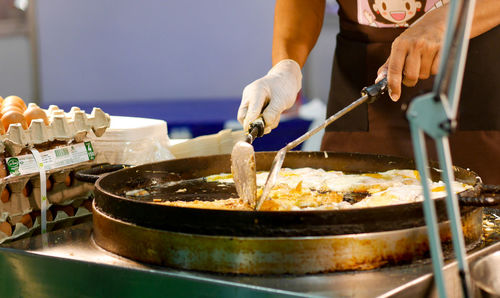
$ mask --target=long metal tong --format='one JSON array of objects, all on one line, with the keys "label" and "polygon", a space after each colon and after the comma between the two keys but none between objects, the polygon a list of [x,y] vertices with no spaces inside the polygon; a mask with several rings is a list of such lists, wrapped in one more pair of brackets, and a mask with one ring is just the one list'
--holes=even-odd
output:
[{"label": "long metal tong", "polygon": [[267,198],[276,181],[279,172],[285,158],[286,153],[300,144],[327,126],[343,116],[355,108],[366,102],[371,103],[377,99],[382,94],[386,91],[387,85],[387,79],[385,78],[375,84],[364,88],[361,90],[361,97],[333,115],[326,119],[324,123],[309,131],[293,141],[289,143],[284,147],[278,151],[274,159],[261,196],[256,199],[255,210],[259,210],[261,208],[262,204]]}]

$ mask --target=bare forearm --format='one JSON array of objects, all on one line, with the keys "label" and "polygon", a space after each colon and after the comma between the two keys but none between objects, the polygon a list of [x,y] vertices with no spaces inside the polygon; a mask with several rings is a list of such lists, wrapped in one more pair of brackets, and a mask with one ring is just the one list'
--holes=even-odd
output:
[{"label": "bare forearm", "polygon": [[[470,37],[473,38],[484,33],[500,24],[500,0],[476,0],[476,3]],[[446,22],[449,5],[449,0],[445,0],[442,2],[446,5],[427,13],[422,19],[425,23],[434,24],[434,27],[443,31],[446,27]]]},{"label": "bare forearm", "polygon": [[[440,57],[439,53],[441,48],[446,29],[447,14],[449,9],[449,5],[444,5],[429,12],[423,17],[413,24],[392,42],[391,53],[385,64],[379,69],[378,74],[379,78],[387,73],[388,87],[392,100],[397,101],[401,94],[401,83],[410,87],[415,86],[419,80],[426,79],[431,75],[435,75],[438,71]],[[470,37],[472,38],[482,34],[499,25],[500,21],[500,0],[477,0],[476,3]],[[446,3],[450,1],[442,1]]]},{"label": "bare forearm", "polygon": [[284,59],[292,59],[298,62],[302,68],[305,63],[307,57],[314,46],[321,31],[325,7],[325,0],[277,0],[275,7],[272,57],[273,65]]},{"label": "bare forearm", "polygon": [[500,25],[500,0],[476,0],[476,5],[474,13],[474,17],[472,26],[471,31],[471,38],[478,36],[499,25]]}]

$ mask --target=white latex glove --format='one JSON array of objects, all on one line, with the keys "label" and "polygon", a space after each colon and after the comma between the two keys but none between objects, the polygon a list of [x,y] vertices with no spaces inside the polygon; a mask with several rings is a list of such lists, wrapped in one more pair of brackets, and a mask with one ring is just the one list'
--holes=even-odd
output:
[{"label": "white latex glove", "polygon": [[[293,106],[296,99],[297,94],[301,88],[302,76],[300,66],[296,61],[289,59],[285,59],[276,64],[268,73],[267,75],[251,83],[244,88],[242,96],[242,101],[239,108],[237,117],[239,122],[243,125],[245,131],[249,129],[249,124],[256,119],[262,114],[265,124],[265,129],[264,133],[268,133],[279,125],[281,113]],[[262,111],[263,107],[268,104],[266,108]]]}]

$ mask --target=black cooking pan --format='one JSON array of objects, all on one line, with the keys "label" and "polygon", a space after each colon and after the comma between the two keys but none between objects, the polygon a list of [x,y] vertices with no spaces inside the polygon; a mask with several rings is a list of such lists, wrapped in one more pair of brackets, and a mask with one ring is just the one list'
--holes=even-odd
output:
[{"label": "black cooking pan", "polygon": [[[171,231],[211,235],[275,237],[280,236],[296,236],[335,235],[353,233],[363,233],[408,228],[425,225],[421,202],[398,205],[342,210],[314,211],[240,211],[187,208],[163,205],[148,198],[127,198],[124,194],[128,191],[141,188],[146,188],[169,181],[185,181],[180,184],[183,188],[195,187],[199,199],[210,200],[237,196],[234,188],[227,187],[221,191],[214,192],[207,182],[205,191],[197,178],[223,173],[230,173],[230,155],[216,155],[172,160],[148,164],[120,170],[103,176],[97,180],[95,187],[95,196],[96,208],[114,218],[146,227]],[[308,167],[349,172],[379,172],[394,169],[415,169],[414,160],[389,156],[347,153],[303,152],[289,152],[282,167],[295,168]],[[454,166],[454,173],[457,180],[473,185],[475,189],[459,194],[468,197],[477,197],[481,189],[480,180],[474,172]],[[256,154],[257,170],[269,170],[276,152],[261,152]],[[162,200],[194,199],[193,194],[168,191],[155,197]],[[436,200],[437,213],[440,221],[447,219],[444,198]],[[432,180],[439,180],[439,174],[435,169],[431,169]],[[476,207],[462,206],[461,213],[468,213]]]}]

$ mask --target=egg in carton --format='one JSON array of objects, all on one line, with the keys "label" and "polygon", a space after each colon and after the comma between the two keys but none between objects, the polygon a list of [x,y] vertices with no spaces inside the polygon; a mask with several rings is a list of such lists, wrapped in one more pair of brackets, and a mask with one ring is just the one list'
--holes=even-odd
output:
[{"label": "egg in carton", "polygon": [[29,179],[30,178],[24,177],[8,184],[6,183],[1,183],[0,186],[1,192],[2,194],[0,202],[0,213],[7,213],[9,217],[9,222],[14,225],[22,220],[24,215],[29,213],[32,209],[32,206],[28,198],[24,196],[22,192]]},{"label": "egg in carton", "polygon": [[8,222],[8,214],[6,213],[0,213],[0,240],[7,237],[11,236],[13,231],[12,229],[12,225]]},{"label": "egg in carton", "polygon": [[[4,158],[30,154],[29,148],[35,148],[41,151],[53,149],[71,144],[83,142],[88,133],[91,129],[96,136],[101,136],[109,126],[111,117],[98,108],[94,108],[91,114],[87,114],[81,109],[74,107],[67,113],[52,104],[46,111],[33,104],[26,106],[23,100],[13,95],[4,99],[0,98],[1,115],[0,134],[0,188],[1,195],[0,206],[0,236],[13,232],[18,234],[32,226],[38,211],[38,217],[40,212],[40,180],[38,172],[20,175],[7,175]],[[46,215],[51,215],[52,208],[59,216],[61,207],[71,215],[69,204],[75,205],[74,197],[88,192],[91,185],[78,182],[71,182],[71,185],[65,185],[67,178],[77,170],[90,167],[94,161],[86,161],[52,169],[46,172],[47,178],[47,193],[49,209]]]},{"label": "egg in carton", "polygon": [[[92,208],[91,209],[92,198],[81,196],[64,205],[50,204],[46,211],[47,231],[50,231],[61,228],[84,222],[91,216]],[[9,242],[20,238],[29,237],[34,233],[40,233],[41,217],[41,210],[34,210],[28,213],[25,213],[21,216],[12,216],[5,212],[0,212],[0,245],[5,242]]]},{"label": "egg in carton", "polygon": [[[0,204],[0,213],[7,213],[9,216],[9,221],[14,225],[22,220],[23,216],[30,213],[41,209],[41,181],[38,173],[33,173],[20,176],[8,176],[0,181],[0,191],[1,195]],[[47,177],[46,184],[47,199],[48,208],[52,205],[66,205],[71,204],[75,197],[87,197],[93,189],[93,185],[79,181],[74,178],[74,173],[80,170],[87,169],[91,167],[94,161],[90,161],[50,170],[46,172]]]},{"label": "egg in carton", "polygon": [[[66,142],[74,141],[75,142],[82,142],[91,129],[97,137],[101,136],[110,125],[110,116],[99,108],[93,108],[91,114],[87,114],[82,110],[75,106],[67,113],[60,109],[55,105],[51,105],[45,112],[47,116],[48,122],[43,119],[32,119],[28,129],[25,130],[22,123],[14,123],[10,124],[6,133],[0,137],[1,144],[0,147],[0,152],[8,151],[13,156],[19,155],[23,149],[29,147],[55,141]],[[27,109],[34,109],[39,107],[36,104],[30,103]]]},{"label": "egg in carton", "polygon": [[[53,172],[48,179],[51,187],[47,187],[47,198],[49,204],[60,205],[66,205],[71,204],[74,198],[83,194],[89,194],[93,189],[93,184],[85,183],[74,179],[74,173],[80,170],[87,169],[91,166],[88,163],[74,167],[70,167],[64,170]],[[32,191],[30,191],[28,196],[34,210],[38,210],[41,208],[40,189],[40,181],[39,177],[33,177],[29,180],[32,186]]]},{"label": "egg in carton", "polygon": [[[78,107],[74,107],[67,113],[53,104],[46,110],[40,109],[36,104],[30,103],[25,111],[38,110],[44,112],[39,119],[30,119],[29,127],[24,123],[13,123],[8,126],[7,133],[0,136],[0,155],[5,158],[5,156],[15,156],[30,154],[28,148],[36,148],[40,151],[49,150],[55,147],[67,145],[73,142],[78,143],[83,141],[91,129],[96,136],[101,136],[110,125],[110,117],[99,108],[94,108],[91,114],[87,114]],[[3,195],[0,201],[0,211],[9,214],[9,220],[13,225],[24,220],[31,211],[40,209],[40,189],[39,174],[35,173],[18,176],[6,176],[5,165],[2,164],[4,175],[0,175],[0,191]],[[70,187],[64,186],[64,179],[75,170],[89,167],[93,162],[85,162],[81,164],[76,164],[47,171],[48,183],[55,181],[56,187],[54,191],[50,190],[48,194],[49,204],[63,204],[76,195],[87,192],[90,185],[81,183],[75,183]],[[34,188],[30,195],[23,193],[29,181]]]}]

